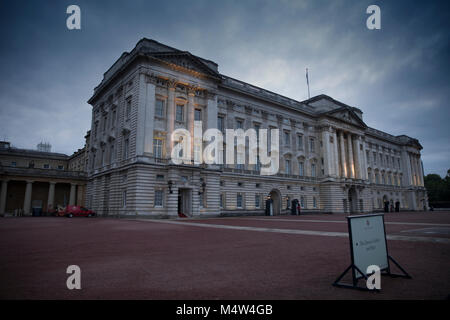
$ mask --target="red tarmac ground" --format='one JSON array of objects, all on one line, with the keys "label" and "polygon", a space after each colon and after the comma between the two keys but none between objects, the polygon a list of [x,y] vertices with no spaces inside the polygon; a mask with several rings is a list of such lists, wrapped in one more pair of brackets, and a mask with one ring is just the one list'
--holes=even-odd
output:
[{"label": "red tarmac ground", "polygon": [[[349,242],[345,215],[309,215],[295,216],[157,220],[146,219],[66,218],[0,218],[0,299],[448,299],[450,292],[450,212],[428,212],[423,213],[389,213],[385,216],[389,253],[412,275],[413,279],[382,277],[382,291],[378,293],[337,288],[330,285],[350,263]],[[81,290],[68,290],[66,268],[70,265],[78,265],[81,269]]]}]

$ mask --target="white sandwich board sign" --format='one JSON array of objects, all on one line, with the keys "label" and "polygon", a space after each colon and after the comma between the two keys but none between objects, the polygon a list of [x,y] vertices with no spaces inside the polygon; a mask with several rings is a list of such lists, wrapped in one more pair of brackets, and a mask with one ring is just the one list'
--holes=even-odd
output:
[{"label": "white sandwich board sign", "polygon": [[[376,265],[384,274],[396,277],[412,278],[388,253],[384,219],[384,214],[367,214],[365,215],[356,215],[347,217],[351,256],[351,264],[336,280],[333,284],[334,286],[367,290],[367,288],[357,287],[358,280],[361,278],[367,279],[369,275],[367,272],[369,266]],[[352,270],[352,285],[341,283],[341,280],[350,269]],[[401,270],[403,274],[393,274],[390,270],[390,260]]]},{"label": "white sandwich board sign", "polygon": [[[389,267],[388,262],[387,246],[385,237],[384,220],[383,215],[366,215],[362,216],[353,216],[348,217],[350,235],[353,259],[353,263],[357,266],[359,270],[366,272],[368,266],[373,265],[377,265],[381,270],[385,270]],[[359,278],[363,276],[356,270],[356,277]]]}]

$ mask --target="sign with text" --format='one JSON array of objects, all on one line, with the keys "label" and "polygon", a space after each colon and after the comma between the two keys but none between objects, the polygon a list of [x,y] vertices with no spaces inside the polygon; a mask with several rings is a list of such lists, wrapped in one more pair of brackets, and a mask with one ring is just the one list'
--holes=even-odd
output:
[{"label": "sign with text", "polygon": [[[384,214],[370,214],[366,215],[351,216],[347,217],[348,221],[352,259],[353,264],[362,272],[366,272],[368,266],[375,265],[379,266],[380,270],[389,269],[387,248],[384,224]],[[360,278],[363,276],[355,269],[356,275],[355,273],[356,278]]]}]

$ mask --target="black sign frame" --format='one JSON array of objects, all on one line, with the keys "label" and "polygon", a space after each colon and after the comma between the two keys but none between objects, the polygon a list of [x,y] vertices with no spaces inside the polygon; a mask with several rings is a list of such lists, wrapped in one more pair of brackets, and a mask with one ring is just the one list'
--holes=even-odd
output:
[{"label": "black sign frame", "polygon": [[[412,276],[407,273],[405,269],[401,267],[399,263],[389,255],[386,236],[386,230],[385,226],[384,213],[377,214],[371,214],[359,215],[347,216],[347,223],[348,227],[351,258],[351,263],[339,277],[334,281],[332,285],[337,287],[355,289],[367,291],[371,290],[366,287],[358,286],[358,283],[361,278],[364,278],[367,282],[368,276],[366,273],[361,271],[355,264],[352,236],[351,220],[357,218],[364,218],[376,216],[382,216],[384,236],[384,240],[386,248],[387,262],[388,263],[387,267],[380,270],[381,275],[387,275],[391,277],[400,277],[408,279],[412,279]],[[352,284],[345,283],[341,282],[342,278],[352,269]],[[391,269],[390,262],[394,263],[400,270],[402,274],[391,273]],[[360,273],[361,277],[356,275],[356,271]]]}]

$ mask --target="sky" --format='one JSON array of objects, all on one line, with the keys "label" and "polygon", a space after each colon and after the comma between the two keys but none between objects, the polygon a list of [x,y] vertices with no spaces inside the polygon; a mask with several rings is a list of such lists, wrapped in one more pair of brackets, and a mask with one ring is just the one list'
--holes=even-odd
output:
[{"label": "sky", "polygon": [[[2,0],[0,4],[0,139],[6,139],[17,147],[34,149],[40,141],[51,142],[53,152],[71,154],[84,145],[84,136],[91,124],[91,107],[87,102],[106,71],[123,52],[131,50],[140,39],[146,37],[216,62],[221,73],[300,101],[308,98],[304,68],[309,68],[311,96],[325,94],[363,111],[363,118],[367,125],[394,135],[404,134],[418,139],[423,146],[422,157],[425,174],[436,173],[445,176],[450,166],[450,87],[450,45],[450,1],[348,1],[254,0],[124,1],[42,1]],[[66,26],[67,6],[77,4],[81,10],[81,30],[69,30]],[[377,4],[381,11],[381,30],[369,30],[366,26],[367,6]]]}]

